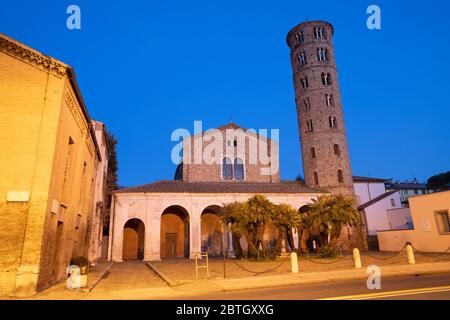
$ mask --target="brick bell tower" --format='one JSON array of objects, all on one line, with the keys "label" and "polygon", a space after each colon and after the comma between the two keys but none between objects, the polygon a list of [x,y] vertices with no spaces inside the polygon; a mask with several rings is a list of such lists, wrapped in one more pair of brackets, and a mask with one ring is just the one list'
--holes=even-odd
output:
[{"label": "brick bell tower", "polygon": [[310,186],[326,189],[335,194],[339,193],[353,195],[353,182],[348,148],[339,86],[332,39],[334,31],[333,26],[329,23],[321,21],[310,21],[299,24],[287,34],[287,43],[291,51],[290,55],[293,72],[295,95],[303,163],[303,168],[305,183]]}]

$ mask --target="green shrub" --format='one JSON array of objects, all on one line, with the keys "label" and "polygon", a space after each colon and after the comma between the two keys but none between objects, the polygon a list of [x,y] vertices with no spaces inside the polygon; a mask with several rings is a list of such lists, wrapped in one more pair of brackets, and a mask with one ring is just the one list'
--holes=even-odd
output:
[{"label": "green shrub", "polygon": [[80,267],[84,267],[89,265],[89,262],[87,258],[83,256],[77,256],[79,257],[75,257],[70,260],[70,265],[76,265]]},{"label": "green shrub", "polygon": [[340,255],[340,254],[339,250],[335,247],[329,245],[325,245],[321,247],[320,247],[318,251],[319,256],[322,258],[326,258],[335,259],[339,257]]}]

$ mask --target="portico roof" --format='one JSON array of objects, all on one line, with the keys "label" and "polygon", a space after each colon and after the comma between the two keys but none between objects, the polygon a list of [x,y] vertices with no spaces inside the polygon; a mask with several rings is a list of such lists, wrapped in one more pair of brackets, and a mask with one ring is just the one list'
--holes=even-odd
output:
[{"label": "portico roof", "polygon": [[163,180],[147,184],[134,187],[120,189],[113,192],[117,194],[126,193],[286,193],[290,194],[303,193],[325,193],[326,191],[318,189],[314,189],[307,186],[302,181],[283,181],[275,183],[241,182],[235,182],[231,181],[227,182],[186,182],[175,180]]}]

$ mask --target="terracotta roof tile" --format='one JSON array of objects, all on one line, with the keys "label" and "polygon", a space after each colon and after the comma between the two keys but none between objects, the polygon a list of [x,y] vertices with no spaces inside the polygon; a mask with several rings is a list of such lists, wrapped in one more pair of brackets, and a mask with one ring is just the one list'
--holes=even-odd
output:
[{"label": "terracotta roof tile", "polygon": [[114,193],[199,193],[324,193],[324,190],[314,189],[307,187],[303,182],[295,181],[284,181],[277,183],[265,183],[243,182],[186,182],[174,180],[164,180],[138,186],[116,190]]}]

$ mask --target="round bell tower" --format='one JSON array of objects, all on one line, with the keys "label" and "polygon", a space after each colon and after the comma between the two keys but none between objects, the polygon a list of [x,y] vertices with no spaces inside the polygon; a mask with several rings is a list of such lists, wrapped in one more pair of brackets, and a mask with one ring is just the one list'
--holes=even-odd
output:
[{"label": "round bell tower", "polygon": [[290,55],[293,73],[293,77],[302,155],[305,183],[311,187],[322,188],[336,194],[340,193],[353,195],[353,182],[343,112],[333,45],[333,36],[334,30],[332,24],[322,21],[308,21],[298,25],[289,32],[287,38],[287,43],[291,51]]}]

